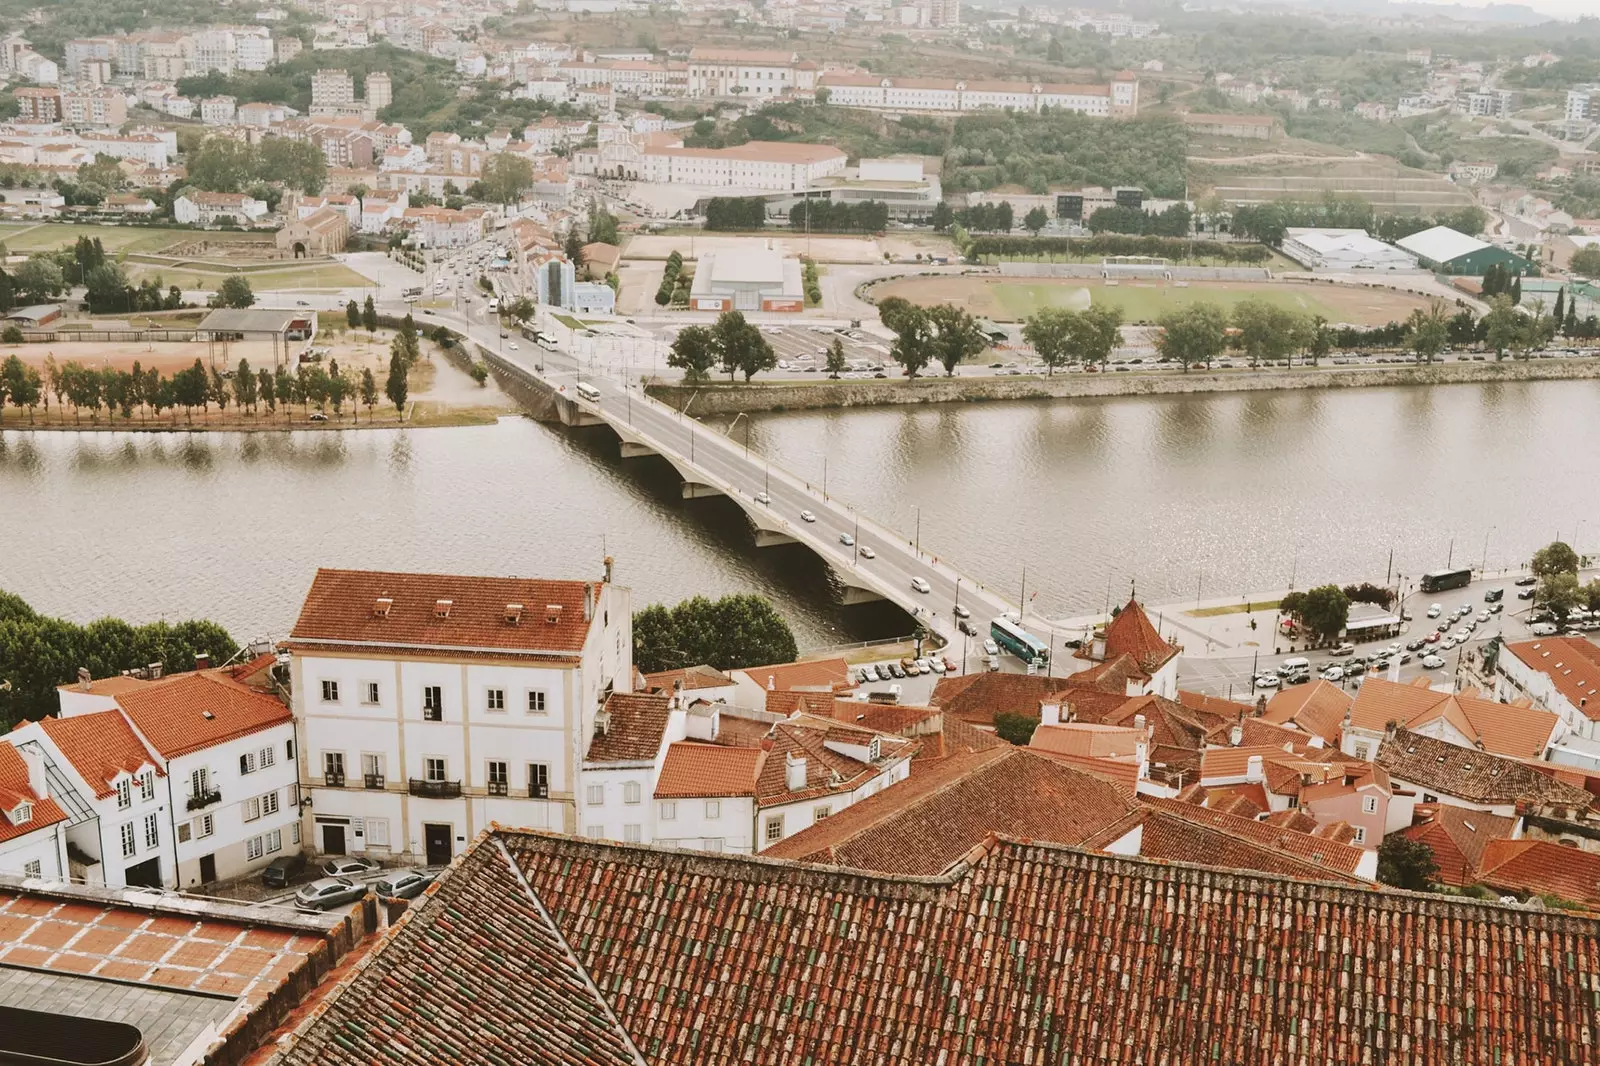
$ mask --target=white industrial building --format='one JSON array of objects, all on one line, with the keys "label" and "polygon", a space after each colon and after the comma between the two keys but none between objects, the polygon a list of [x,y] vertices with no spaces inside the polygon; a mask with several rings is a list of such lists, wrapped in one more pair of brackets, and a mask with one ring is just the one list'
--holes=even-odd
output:
[{"label": "white industrial building", "polygon": [[725,248],[702,254],[698,260],[690,295],[690,307],[695,310],[720,312],[729,310],[750,311],[800,311],[804,309],[804,292],[801,266],[798,259],[784,256],[772,247]]},{"label": "white industrial building", "polygon": [[[862,159],[858,167],[818,179],[805,195],[823,195],[833,203],[852,206],[868,201],[885,203],[892,219],[923,219],[929,216],[943,197],[939,176],[925,173],[923,161],[916,157],[904,158]],[[788,205],[801,202],[797,196]]]},{"label": "white industrial building", "polygon": [[1365,230],[1296,227],[1287,229],[1281,249],[1284,254],[1310,270],[1329,272],[1412,271],[1419,269],[1417,260],[1406,251],[1373,238]]}]

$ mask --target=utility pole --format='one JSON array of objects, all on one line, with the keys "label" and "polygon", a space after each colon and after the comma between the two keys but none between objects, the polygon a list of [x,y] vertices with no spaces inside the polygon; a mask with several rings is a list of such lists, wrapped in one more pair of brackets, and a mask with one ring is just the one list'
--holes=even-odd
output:
[{"label": "utility pole", "polygon": [[1024,564],[1022,572],[1021,595],[1019,601],[1019,626],[1021,623],[1021,618],[1025,615],[1026,607],[1026,568]]}]

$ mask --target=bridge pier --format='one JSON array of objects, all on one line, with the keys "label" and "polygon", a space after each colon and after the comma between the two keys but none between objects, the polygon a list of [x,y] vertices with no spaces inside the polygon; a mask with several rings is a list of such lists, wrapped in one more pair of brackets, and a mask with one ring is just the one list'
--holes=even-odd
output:
[{"label": "bridge pier", "polygon": [[654,449],[646,445],[624,439],[620,443],[620,457],[625,458],[633,458],[651,456],[658,454]]},{"label": "bridge pier", "polygon": [[875,589],[867,587],[849,573],[849,568],[842,568],[830,562],[829,567],[835,578],[843,587],[842,604],[850,606],[886,600],[888,598]]},{"label": "bridge pier", "polygon": [[797,539],[778,531],[756,528],[754,531],[755,545],[762,548],[789,545],[798,543]]},{"label": "bridge pier", "polygon": [[681,487],[682,499],[695,499],[726,495],[723,491],[713,486],[686,480]]}]

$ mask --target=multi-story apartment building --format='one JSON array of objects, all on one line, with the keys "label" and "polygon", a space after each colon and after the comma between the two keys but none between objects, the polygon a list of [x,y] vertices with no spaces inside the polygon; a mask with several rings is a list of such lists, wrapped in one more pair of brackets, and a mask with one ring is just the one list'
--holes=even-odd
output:
[{"label": "multi-story apartment building", "polygon": [[200,107],[202,121],[209,125],[232,125],[237,119],[237,102],[234,96],[218,96],[202,100]]},{"label": "multi-story apartment building", "polygon": [[323,853],[366,853],[443,863],[493,821],[572,832],[580,825],[576,800],[582,756],[609,693],[632,687],[631,593],[610,581],[609,564],[605,580],[589,581],[475,577],[319,569],[288,642],[295,714],[305,748],[302,783],[312,796],[311,847]]},{"label": "multi-story apartment building", "polygon": [[66,77],[69,81],[93,85],[103,84],[109,80],[116,63],[117,41],[110,36],[69,40],[64,47],[64,61]]},{"label": "multi-story apartment building", "polygon": [[367,75],[364,85],[366,109],[376,112],[388,107],[393,101],[393,94],[390,76],[383,72],[374,72]]},{"label": "multi-story apartment building", "polygon": [[157,81],[174,82],[188,74],[187,40],[183,35],[168,33],[152,33],[145,36],[142,53],[144,78]]},{"label": "multi-story apartment building", "polygon": [[1600,85],[1581,85],[1567,90],[1565,119],[1569,126],[1581,128],[1600,120]]},{"label": "multi-story apartment building", "polygon": [[347,71],[340,69],[324,69],[316,72],[312,79],[311,114],[340,114],[355,102],[354,81]]},{"label": "multi-story apartment building", "polygon": [[1132,117],[1138,113],[1138,78],[1131,72],[1123,71],[1105,85],[1083,85],[928,78],[900,78],[829,72],[816,79],[819,91],[826,88],[830,104],[886,111],[932,111],[957,113],[989,109],[1006,109],[1037,112],[1047,108],[1067,110],[1099,117]]},{"label": "multi-story apartment building", "polygon": [[53,124],[61,121],[62,111],[61,90],[54,88],[19,87],[12,92],[19,106],[17,122],[31,124]]}]

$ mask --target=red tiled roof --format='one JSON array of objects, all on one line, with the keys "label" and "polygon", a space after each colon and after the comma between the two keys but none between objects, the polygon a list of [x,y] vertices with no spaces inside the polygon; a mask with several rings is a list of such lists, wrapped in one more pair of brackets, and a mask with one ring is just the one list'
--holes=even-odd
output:
[{"label": "red tiled roof", "polygon": [[1105,659],[1127,654],[1146,672],[1153,673],[1178,653],[1178,649],[1163,640],[1136,599],[1130,599],[1128,603],[1106,627],[1104,633]]},{"label": "red tiled roof", "polygon": [[[324,569],[319,568],[291,634],[291,643],[327,644],[347,641],[360,646],[466,649],[513,654],[559,653],[568,656],[581,652],[591,626],[584,618],[585,582]],[[507,622],[507,605],[523,605],[519,620]],[[385,615],[376,609],[381,598],[393,600]],[[439,616],[438,601],[450,601],[447,617]],[[597,603],[603,586],[594,582],[594,594]],[[546,621],[553,612],[559,621]]]},{"label": "red tiled roof", "polygon": [[1269,759],[1288,755],[1280,746],[1242,747],[1207,748],[1202,754],[1201,773],[1203,780],[1246,775],[1251,758],[1260,758],[1263,764]]},{"label": "red tiled roof", "polygon": [[1044,753],[1112,758],[1133,756],[1145,737],[1144,732],[1130,727],[1111,726],[1094,723],[1075,722],[1055,725],[1041,725],[1036,728],[1027,746],[1033,750]]},{"label": "red tiled roof", "polygon": [[1393,777],[1432,792],[1471,802],[1501,806],[1525,800],[1538,805],[1588,810],[1593,797],[1586,791],[1565,783],[1514,760],[1500,758],[1483,751],[1465,748],[1406,730],[1400,730],[1383,740],[1373,762]]},{"label": "red tiled roof", "polygon": [[1337,745],[1341,742],[1343,720],[1352,703],[1352,697],[1340,687],[1325,680],[1319,678],[1308,684],[1291,686],[1280,691],[1268,702],[1263,718],[1267,723],[1281,725],[1292,722],[1308,735],[1321,737],[1330,744]]},{"label": "red tiled roof", "polygon": [[672,693],[675,682],[681,682],[685,691],[722,687],[730,687],[734,685],[732,678],[711,666],[701,665],[680,669],[660,671],[643,675],[648,690]]},{"label": "red tiled roof", "polygon": [[1587,639],[1574,636],[1559,636],[1508,644],[1505,649],[1531,668],[1547,675],[1556,689],[1575,708],[1592,719],[1600,719],[1600,646]]},{"label": "red tiled roof", "polygon": [[[758,773],[755,794],[759,806],[777,806],[836,793],[851,792],[882,774],[892,761],[912,753],[915,746],[912,741],[839,723],[832,719],[805,715],[773,725],[770,735],[771,747]],[[874,738],[879,741],[881,757],[876,763],[859,760],[829,746],[829,741],[861,746],[869,745]],[[790,754],[806,758],[806,788],[793,790],[788,787],[786,761]]]},{"label": "red tiled roof", "polygon": [[234,681],[227,670],[217,669],[178,675],[117,696],[117,702],[145,738],[168,760],[293,720],[291,712],[278,698]]},{"label": "red tiled roof", "polygon": [[[506,916],[500,877],[471,854],[361,968],[353,983],[301,1032],[289,1066],[412,1066],[425,1058],[461,1066],[490,1066],[518,1058],[500,1042],[519,1028],[522,995],[556,994],[548,983],[584,974],[648,1063],[660,1066],[1024,1063],[1311,1063],[1344,1066],[1402,1059],[1410,1066],[1503,1062],[1524,1066],[1561,1066],[1585,1059],[1600,1018],[1591,990],[1600,979],[1600,925],[1588,918],[1467,901],[1092,854],[1064,847],[999,840],[934,880],[888,877],[748,857],[716,856],[499,830],[478,841],[473,852],[508,851],[547,924]],[[561,1050],[523,1056],[540,1062],[618,1064],[596,1019],[573,1006],[563,1017],[574,1033]],[[451,877],[485,881],[490,890],[476,897],[450,887]],[[568,983],[558,1002],[581,1003],[579,990]],[[549,951],[553,929],[570,951]]]},{"label": "red tiled roof", "polygon": [[1478,868],[1484,850],[1492,840],[1510,837],[1516,826],[1516,819],[1444,804],[1417,804],[1413,814],[1413,824],[1400,831],[1405,837],[1428,844],[1438,867],[1437,880],[1446,884],[1462,886],[1476,882]]},{"label": "red tiled roof", "polygon": [[1178,702],[1187,708],[1231,718],[1237,718],[1242,715],[1248,718],[1256,713],[1256,705],[1222,698],[1180,689],[1177,693]]},{"label": "red tiled roof", "polygon": [[799,689],[831,690],[833,684],[849,682],[849,670],[847,662],[839,657],[787,663],[748,667],[734,672],[741,673],[763,688],[770,688],[781,691]]},{"label": "red tiled roof", "polygon": [[1443,717],[1470,742],[1479,743],[1490,753],[1517,759],[1541,759],[1560,720],[1550,712],[1527,706],[1508,705],[1476,697],[1466,692],[1457,693],[1439,692],[1416,684],[1400,684],[1377,678],[1367,678],[1351,707],[1352,725],[1376,732],[1383,732],[1391,721],[1414,730]]},{"label": "red tiled roof", "polygon": [[[1264,843],[1241,834],[1234,828],[1241,822],[1255,824],[1251,819],[1208,811],[1226,824],[1218,824],[1185,815],[1172,807],[1149,808],[1138,823],[1142,826],[1138,853],[1141,858],[1194,864],[1227,869],[1256,871],[1292,877],[1357,884],[1366,883],[1349,872],[1297,852],[1276,841]],[[1343,847],[1307,837],[1307,842],[1332,847]]]},{"label": "red tiled roof", "polygon": [[1491,841],[1484,847],[1480,863],[1479,880],[1502,890],[1554,895],[1578,903],[1600,903],[1600,854],[1549,841],[1526,839],[1501,839]]},{"label": "red tiled roof", "polygon": [[604,733],[598,730],[590,740],[584,759],[585,763],[604,763],[653,761],[659,752],[664,733],[669,720],[672,697],[666,694],[626,693],[613,693],[605,700],[604,711],[610,719]]},{"label": "red tiled roof", "polygon": [[1037,718],[1039,701],[1044,697],[1061,690],[1065,683],[1063,679],[996,672],[986,672],[953,677],[941,677],[936,683],[929,703],[971,724],[991,726],[997,714],[1015,714]]},{"label": "red tiled roof", "polygon": [[38,723],[42,730],[99,798],[109,797],[114,791],[109,783],[121,774],[135,775],[142,767],[153,766],[157,776],[165,776],[156,759],[138,738],[121,711],[113,709],[65,718],[44,718]]},{"label": "red tiled roof", "polygon": [[918,765],[909,778],[777,843],[763,852],[767,857],[799,859],[894,874],[934,874],[943,872],[994,833],[1074,845],[1133,810],[1133,802],[1109,783],[1008,745],[986,750],[957,754],[930,766]]},{"label": "red tiled roof", "polygon": [[[16,748],[8,743],[0,743],[0,844],[66,820],[67,815],[53,797],[41,797],[30,788],[27,764]],[[31,815],[29,821],[19,824],[12,824],[9,813],[24,802],[31,804]]]},{"label": "red tiled roof", "polygon": [[655,789],[655,797],[664,799],[715,797],[754,796],[757,776],[768,753],[757,747],[734,747],[691,741],[680,741],[669,745]]}]

